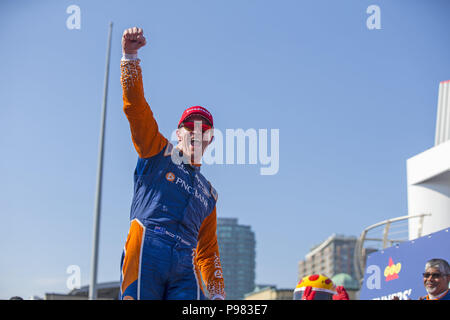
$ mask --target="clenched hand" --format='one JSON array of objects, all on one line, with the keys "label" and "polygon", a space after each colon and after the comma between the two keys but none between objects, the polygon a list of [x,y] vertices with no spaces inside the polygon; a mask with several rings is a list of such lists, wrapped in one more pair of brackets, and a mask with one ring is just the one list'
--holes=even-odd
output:
[{"label": "clenched hand", "polygon": [[145,46],[146,42],[146,40],[143,34],[143,29],[135,27],[133,27],[125,30],[122,37],[122,49],[123,53],[128,54],[136,54],[141,47]]}]

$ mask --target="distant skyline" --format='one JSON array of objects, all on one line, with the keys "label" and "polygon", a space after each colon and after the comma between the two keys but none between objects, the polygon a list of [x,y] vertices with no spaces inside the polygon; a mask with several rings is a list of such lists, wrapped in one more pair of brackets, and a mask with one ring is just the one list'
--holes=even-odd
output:
[{"label": "distant skyline", "polygon": [[[100,233],[99,282],[119,281],[120,255],[127,235],[137,155],[131,142],[129,126],[122,109],[122,89],[120,84],[121,34],[126,27],[142,27],[148,43],[140,52],[145,94],[163,134],[170,139],[183,110],[188,106],[203,105],[213,113],[216,128],[223,134],[223,163],[203,163],[202,172],[218,192],[217,217],[237,217],[240,224],[251,226],[256,242],[256,283],[270,283],[282,288],[295,287],[298,263],[311,248],[334,233],[357,237],[364,228],[379,221],[407,214],[406,159],[434,146],[439,82],[450,79],[450,67],[448,39],[450,2],[418,0],[315,0],[183,1],[53,1],[7,1],[0,2],[0,39],[3,44],[0,57],[4,63],[0,80],[2,104],[0,111],[0,246],[3,256],[0,266],[0,298],[42,296],[47,292],[68,293],[73,274],[66,270],[79,270],[80,286],[89,284],[92,244],[92,231],[100,120],[108,26],[114,22],[106,125],[104,173]],[[256,153],[247,144],[244,164],[239,164],[237,140],[234,147],[233,164],[227,163],[226,132],[239,129],[256,133]],[[271,167],[260,154],[270,156],[272,150],[278,150],[279,159],[272,158],[272,175],[261,175],[261,169]],[[374,11],[366,12],[373,4],[379,8],[379,29],[375,28]],[[268,148],[258,142],[266,129]],[[271,146],[271,132],[277,132],[279,143]],[[74,14],[72,5],[79,8],[79,22]]]}]

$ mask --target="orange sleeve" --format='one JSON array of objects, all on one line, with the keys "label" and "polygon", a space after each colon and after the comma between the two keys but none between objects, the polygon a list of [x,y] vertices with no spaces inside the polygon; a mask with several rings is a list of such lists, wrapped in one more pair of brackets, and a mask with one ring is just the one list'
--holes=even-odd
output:
[{"label": "orange sleeve", "polygon": [[203,280],[206,282],[206,287],[209,293],[209,298],[212,299],[218,298],[225,299],[225,295],[223,274],[221,265],[216,231],[217,227],[217,221],[216,206],[211,213],[203,222],[200,228],[196,253],[196,264],[200,269]]},{"label": "orange sleeve", "polygon": [[141,68],[139,64],[141,60],[121,60],[121,81],[123,92],[123,109],[125,114],[129,121],[132,138],[134,145],[139,157],[144,158],[152,157],[160,152],[167,145],[167,140],[159,131],[157,123],[149,106],[145,99],[144,94]]}]

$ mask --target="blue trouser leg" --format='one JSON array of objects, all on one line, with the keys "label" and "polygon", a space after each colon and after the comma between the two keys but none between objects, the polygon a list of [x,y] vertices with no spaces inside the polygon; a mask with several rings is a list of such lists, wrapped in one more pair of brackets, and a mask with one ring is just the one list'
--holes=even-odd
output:
[{"label": "blue trouser leg", "polygon": [[[159,235],[146,229],[142,244],[136,243],[136,246],[141,245],[140,250],[129,250],[128,254],[134,253],[139,254],[139,272],[137,280],[128,285],[121,297],[131,296],[135,299],[150,300],[190,300],[205,299],[204,295],[197,279],[193,263],[193,248],[180,244],[172,239]],[[124,255],[122,255],[121,265],[123,265]],[[123,282],[121,274],[121,284]]]},{"label": "blue trouser leg", "polygon": [[180,246],[178,244],[173,247],[173,262],[172,271],[169,278],[165,298],[168,300],[204,300],[205,298],[202,289],[199,284],[195,271],[193,261],[193,249]]}]

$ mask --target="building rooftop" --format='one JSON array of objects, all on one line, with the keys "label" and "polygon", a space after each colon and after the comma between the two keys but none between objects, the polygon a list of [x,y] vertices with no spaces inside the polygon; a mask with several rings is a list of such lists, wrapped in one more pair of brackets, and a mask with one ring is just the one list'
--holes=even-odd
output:
[{"label": "building rooftop", "polygon": [[338,240],[351,240],[356,241],[358,237],[352,236],[348,236],[337,234],[333,234],[321,243],[317,245],[312,247],[310,251],[305,257],[308,258],[314,255],[321,250],[327,246],[333,241]]},{"label": "building rooftop", "polygon": [[345,273],[341,273],[332,277],[331,279],[336,286],[344,286],[345,289],[350,290],[359,290],[359,286],[358,281],[351,277],[349,274]]},{"label": "building rooftop", "polygon": [[[114,281],[116,282],[109,282],[101,283],[97,283],[97,290],[102,290],[115,289],[120,288],[120,282]],[[82,287],[78,289],[73,289],[70,293],[69,291],[69,295],[80,295],[85,294],[89,292],[89,285],[85,285],[87,286],[82,286]]]}]

